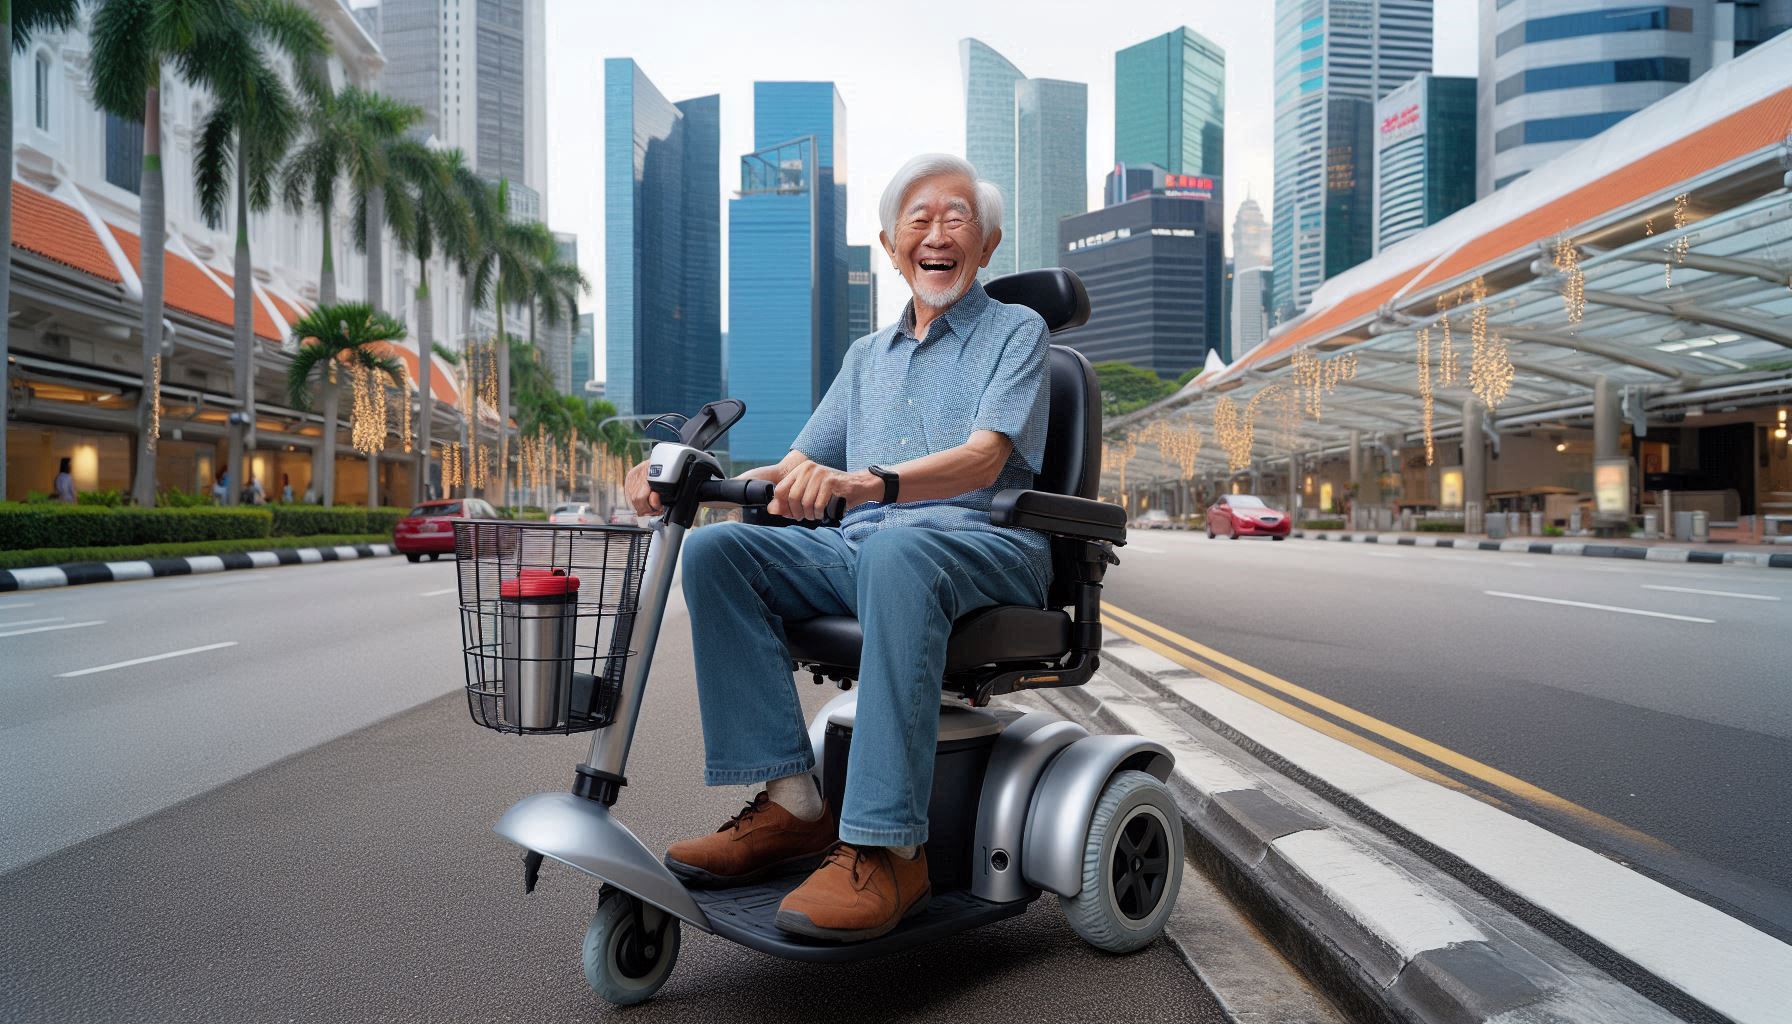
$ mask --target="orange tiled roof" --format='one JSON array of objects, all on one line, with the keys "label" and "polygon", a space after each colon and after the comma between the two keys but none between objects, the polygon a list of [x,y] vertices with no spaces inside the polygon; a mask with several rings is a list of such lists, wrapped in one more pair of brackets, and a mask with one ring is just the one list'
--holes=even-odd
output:
[{"label": "orange tiled roof", "polygon": [[[371,348],[379,355],[396,357],[402,362],[411,381],[415,384],[421,378],[417,352],[407,346],[377,342]],[[451,379],[432,364],[431,391],[436,401],[453,405],[459,402],[459,394]]]},{"label": "orange tiled roof", "polygon": [[13,207],[12,245],[44,258],[112,283],[122,283],[122,279],[110,256],[86,218],[76,208],[15,180],[11,184]]},{"label": "orange tiled roof", "polygon": [[[256,336],[278,343],[283,340],[279,329],[261,301],[259,296],[252,294],[251,299],[252,320],[253,330]],[[214,268],[212,272],[219,277],[227,289],[234,289],[234,280],[232,276]],[[222,322],[229,324],[234,324],[234,300],[232,297],[231,315]]]},{"label": "orange tiled roof", "polygon": [[1659,195],[1699,174],[1753,152],[1783,142],[1786,124],[1792,123],[1792,89],[1785,89],[1674,141],[1640,159],[1518,217],[1455,251],[1425,275],[1423,267],[1410,267],[1298,322],[1241,360],[1234,368],[1268,362],[1304,343],[1324,338],[1343,326],[1375,311],[1404,287],[1409,279],[1424,274],[1414,285],[1414,291],[1454,278],[1489,262],[1536,245],[1609,212],[1654,195]]},{"label": "orange tiled roof", "polygon": [[[166,306],[206,319],[227,327],[234,323],[233,297],[221,289],[192,262],[173,253],[164,252],[164,302]],[[138,235],[116,225],[108,225],[133,268],[141,273],[140,239]],[[269,341],[278,342],[280,337],[272,322],[256,302],[253,323],[255,334]],[[231,278],[215,271],[228,287]]]},{"label": "orange tiled roof", "polygon": [[298,322],[305,314],[306,310],[286,300],[281,296],[269,290],[266,293],[290,327]]}]

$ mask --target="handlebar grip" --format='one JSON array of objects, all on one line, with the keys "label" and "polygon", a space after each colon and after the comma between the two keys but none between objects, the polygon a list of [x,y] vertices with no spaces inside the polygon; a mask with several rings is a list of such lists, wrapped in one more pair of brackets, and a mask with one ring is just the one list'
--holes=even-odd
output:
[{"label": "handlebar grip", "polygon": [[762,506],[770,502],[773,496],[774,485],[768,481],[757,480],[725,479],[707,481],[702,484],[699,494],[700,500],[707,502],[713,501],[745,506]]},{"label": "handlebar grip", "polygon": [[846,502],[843,496],[834,496],[824,509],[824,522],[837,524],[842,521],[846,510]]}]

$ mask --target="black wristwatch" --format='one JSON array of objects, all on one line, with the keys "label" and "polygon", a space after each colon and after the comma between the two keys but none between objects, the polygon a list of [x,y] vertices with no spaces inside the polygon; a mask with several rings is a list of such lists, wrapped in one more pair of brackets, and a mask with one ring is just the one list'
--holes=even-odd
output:
[{"label": "black wristwatch", "polygon": [[900,483],[900,476],[896,472],[877,465],[869,465],[866,470],[884,481],[884,492],[880,502],[885,505],[895,504],[898,498]]}]

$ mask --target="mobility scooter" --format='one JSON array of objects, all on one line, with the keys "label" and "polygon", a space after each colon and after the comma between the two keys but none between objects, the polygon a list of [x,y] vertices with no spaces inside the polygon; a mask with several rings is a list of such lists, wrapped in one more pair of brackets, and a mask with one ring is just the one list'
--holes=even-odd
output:
[{"label": "mobility scooter", "polygon": [[[1101,581],[1125,537],[1125,510],[1094,500],[1101,466],[1100,405],[1095,376],[1080,353],[1055,345],[1050,352],[1050,420],[1043,467],[1032,490],[1005,490],[994,499],[993,522],[1049,534],[1055,567],[1046,607],[995,606],[962,617],[949,636],[926,850],[934,896],[927,908],[879,939],[831,944],[784,933],[774,922],[779,902],[804,876],[796,875],[733,888],[688,888],[622,823],[615,810],[681,542],[704,502],[737,504],[768,527],[802,528],[764,513],[771,485],[728,478],[708,450],[746,410],[738,400],[714,401],[651,452],[649,480],[667,511],[648,529],[466,521],[455,523],[470,713],[482,725],[513,733],[596,732],[589,758],[577,766],[570,790],[530,795],[507,810],[494,829],[523,850],[525,891],[532,890],[544,858],[577,868],[604,883],[582,952],[587,980],[600,997],[619,1005],[643,1002],[666,983],[686,924],[775,956],[836,963],[886,954],[1022,913],[1043,890],[1056,893],[1073,930],[1095,947],[1116,953],[1137,949],[1160,935],[1176,898],[1183,862],[1182,833],[1167,779],[1173,759],[1164,746],[1135,735],[1098,735],[1048,712],[989,706],[998,695],[1086,683],[1099,662]],[[845,785],[862,633],[855,617],[830,617],[784,622],[792,666],[837,681],[844,691],[816,714],[810,729],[819,783],[836,809]],[[1089,298],[1072,272],[1054,268],[1003,277],[986,285],[990,296],[1034,308],[1054,333],[1087,321]]]}]

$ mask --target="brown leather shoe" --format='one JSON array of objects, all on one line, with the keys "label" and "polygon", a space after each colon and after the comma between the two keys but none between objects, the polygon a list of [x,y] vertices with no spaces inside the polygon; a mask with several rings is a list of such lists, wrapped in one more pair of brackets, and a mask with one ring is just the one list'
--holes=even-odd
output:
[{"label": "brown leather shoe", "polygon": [[665,854],[664,863],[676,875],[689,884],[717,887],[744,885],[777,874],[793,873],[813,869],[837,839],[833,824],[826,810],[813,822],[801,820],[760,792],[746,807],[710,835],[674,843]]},{"label": "brown leather shoe", "polygon": [[877,938],[893,930],[903,919],[926,910],[931,893],[924,847],[912,861],[898,856],[883,847],[858,847],[842,842],[835,846],[818,869],[782,901],[776,916],[776,925],[788,932],[819,939],[844,942]]}]

